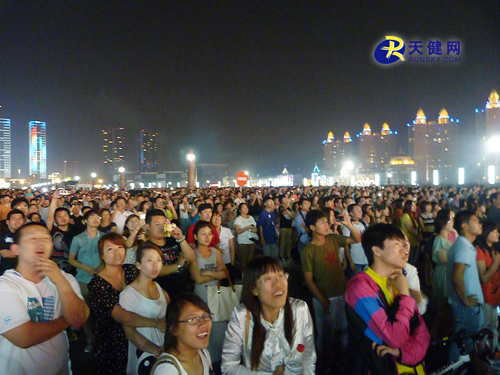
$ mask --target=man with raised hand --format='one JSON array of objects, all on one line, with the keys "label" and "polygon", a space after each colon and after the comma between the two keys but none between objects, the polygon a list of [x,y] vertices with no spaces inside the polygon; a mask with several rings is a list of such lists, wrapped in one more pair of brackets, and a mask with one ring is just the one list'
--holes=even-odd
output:
[{"label": "man with raised hand", "polygon": [[81,329],[88,318],[89,310],[81,295],[79,286],[74,277],[60,270],[50,258],[53,248],[51,235],[47,228],[38,223],[29,223],[15,232],[15,243],[11,249],[18,257],[18,263],[15,270],[8,270],[0,279],[0,354],[0,374],[44,374],[65,375],[70,373],[69,358],[69,343],[64,329],[70,327]]}]

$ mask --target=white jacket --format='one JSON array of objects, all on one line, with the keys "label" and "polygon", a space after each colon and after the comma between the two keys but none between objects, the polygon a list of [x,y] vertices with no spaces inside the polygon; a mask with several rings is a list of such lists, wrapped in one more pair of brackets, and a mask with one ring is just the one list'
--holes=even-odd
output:
[{"label": "white jacket", "polygon": [[251,371],[250,358],[254,323],[252,316],[249,326],[248,343],[245,350],[245,329],[247,313],[246,307],[242,304],[235,308],[230,318],[227,328],[224,341],[221,367],[223,375],[271,374],[283,363],[287,357],[296,353],[298,344],[304,345],[305,349],[302,355],[303,362],[302,371],[304,375],[315,374],[316,353],[315,348],[313,322],[307,304],[301,300],[290,298],[290,302],[294,321],[294,335],[291,347],[286,339],[284,329],[284,308],[281,309],[277,320],[272,325],[261,317],[261,322],[267,331],[264,347],[259,366],[257,371]]}]

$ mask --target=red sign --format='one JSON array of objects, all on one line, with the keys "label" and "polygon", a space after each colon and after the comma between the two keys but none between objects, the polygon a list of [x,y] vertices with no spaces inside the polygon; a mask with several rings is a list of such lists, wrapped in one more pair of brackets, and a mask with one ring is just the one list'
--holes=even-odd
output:
[{"label": "red sign", "polygon": [[241,171],[237,173],[236,178],[236,182],[238,186],[242,187],[246,185],[248,181],[248,175],[243,171]]}]

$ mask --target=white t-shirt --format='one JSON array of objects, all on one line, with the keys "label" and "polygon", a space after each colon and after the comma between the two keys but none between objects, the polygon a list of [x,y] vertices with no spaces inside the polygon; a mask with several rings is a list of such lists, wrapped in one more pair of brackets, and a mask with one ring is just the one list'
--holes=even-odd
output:
[{"label": "white t-shirt", "polygon": [[[179,207],[180,219],[187,219],[189,218],[188,207],[185,207],[184,204],[180,204]],[[186,209],[186,212],[183,211],[183,209]]]},{"label": "white t-shirt", "polygon": [[[26,349],[18,348],[1,335],[30,321],[36,323],[54,320],[62,316],[62,309],[56,287],[47,276],[37,284],[25,279],[21,274],[14,270],[7,270],[0,279],[0,374],[28,375],[33,374],[56,375],[66,375],[70,373],[69,350],[69,343],[65,330],[50,339]],[[64,276],[78,296],[83,299],[78,282],[73,276],[61,271]]]},{"label": "white t-shirt", "polygon": [[[406,275],[409,289],[419,292],[421,292],[420,285],[417,268],[409,263],[407,263],[405,267]],[[421,315],[425,314],[427,307],[428,302],[428,298],[422,293],[422,297],[421,301],[416,305]]]},{"label": "white t-shirt", "polygon": [[221,225],[221,231],[219,237],[220,241],[219,245],[219,249],[221,253],[223,262],[226,264],[231,263],[231,257],[229,245],[229,241],[234,238],[234,236],[229,228],[223,227]]},{"label": "white t-shirt", "polygon": [[128,211],[125,210],[122,214],[120,211],[117,211],[115,216],[113,220],[117,227],[117,233],[119,234],[123,234],[123,232],[125,225],[126,220],[128,216],[132,215],[132,212]]},{"label": "white t-shirt", "polygon": [[[162,288],[155,282],[160,296],[158,300],[152,300],[145,297],[135,290],[132,286],[128,286],[120,293],[119,300],[120,306],[126,310],[151,319],[161,319],[165,317],[167,304]],[[139,357],[137,357],[137,349],[133,343],[129,341],[128,350],[127,375],[138,374],[138,367],[142,365],[148,367],[153,365],[155,361],[154,355],[146,352],[141,352]],[[161,347],[164,345],[164,336],[160,330],[153,327],[142,327],[136,328],[137,332],[153,343]]]},{"label": "white t-shirt", "polygon": [[[168,363],[163,363],[158,365],[155,371],[152,375],[179,375],[178,371],[174,364]],[[203,367],[203,375],[208,375],[211,367],[211,362],[210,355],[207,349],[199,350],[199,354],[202,361]],[[180,375],[188,375],[180,363],[177,358],[173,357],[177,364],[180,370]]]},{"label": "white t-shirt", "polygon": [[[235,219],[234,223],[235,227],[239,225],[240,229],[244,228],[250,225],[256,226],[256,222],[252,216],[249,216],[248,219],[244,219],[241,215]],[[239,234],[238,233],[237,240],[238,244],[253,244],[254,242],[249,239],[249,234],[251,233],[251,229],[244,232]]]},{"label": "white t-shirt", "polygon": [[[361,265],[368,265],[368,261],[367,259],[361,243],[352,243],[350,247],[351,258],[354,264]],[[357,224],[352,223],[355,229],[357,229],[361,236],[365,229],[364,225],[360,222]],[[351,232],[346,226],[342,225],[342,232],[344,236],[349,237],[351,236]]]}]

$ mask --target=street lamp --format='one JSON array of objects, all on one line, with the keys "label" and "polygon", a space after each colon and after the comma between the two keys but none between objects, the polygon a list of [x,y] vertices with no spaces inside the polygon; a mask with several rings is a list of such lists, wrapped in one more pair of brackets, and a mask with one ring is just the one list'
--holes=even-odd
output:
[{"label": "street lamp", "polygon": [[118,168],[118,172],[120,173],[120,189],[124,189],[125,187],[125,168],[122,166]]},{"label": "street lamp", "polygon": [[196,158],[194,153],[193,150],[190,150],[186,157],[186,159],[188,163],[188,172],[187,177],[188,189],[194,189],[195,185],[195,162]]},{"label": "street lamp", "polygon": [[95,183],[95,179],[97,176],[97,174],[93,172],[92,174],[91,172],[92,184],[92,188],[94,187]]}]

